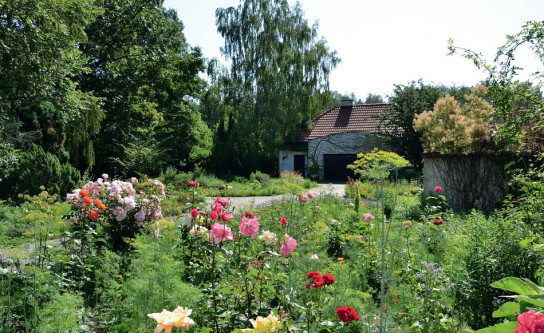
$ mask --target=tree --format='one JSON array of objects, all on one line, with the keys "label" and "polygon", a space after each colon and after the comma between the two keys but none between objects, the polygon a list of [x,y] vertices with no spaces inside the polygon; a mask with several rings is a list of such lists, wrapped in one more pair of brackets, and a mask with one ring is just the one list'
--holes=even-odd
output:
[{"label": "tree", "polygon": [[[53,154],[65,162],[68,157],[67,151],[75,144],[72,138],[74,133],[84,134],[99,126],[102,116],[99,106],[99,100],[89,93],[83,92],[77,85],[77,78],[88,70],[78,46],[87,39],[83,28],[100,13],[93,0],[13,0],[0,2],[0,82],[0,115],[12,128],[15,124],[19,127],[11,133],[11,138],[3,137],[17,148],[27,150],[32,142],[42,146],[44,150]],[[85,157],[92,163],[92,148]],[[77,123],[77,131],[73,130]]]},{"label": "tree", "polygon": [[[90,71],[81,77],[81,88],[102,99],[102,107],[106,115],[105,124],[97,135],[91,138],[97,140],[97,164],[95,170],[114,174],[125,175],[138,171],[138,159],[155,160],[144,169],[146,173],[156,174],[166,165],[179,166],[181,162],[189,163],[191,158],[204,158],[209,154],[211,134],[200,118],[196,105],[196,101],[205,84],[198,74],[205,67],[200,50],[189,46],[183,35],[183,25],[178,19],[175,11],[163,9],[161,0],[105,0],[101,3],[105,11],[85,29],[89,39],[80,46],[86,58]],[[134,146],[135,141],[139,144],[139,148]]]},{"label": "tree", "polygon": [[494,136],[495,142],[504,144],[506,148],[512,151],[522,150],[531,152],[542,151],[544,147],[544,100],[541,90],[544,83],[544,70],[538,70],[532,73],[530,81],[520,81],[517,76],[521,68],[516,65],[515,58],[517,50],[524,46],[528,46],[534,53],[540,64],[544,66],[544,22],[530,21],[524,25],[518,34],[508,36],[505,44],[499,48],[493,62],[489,63],[483,59],[482,55],[474,51],[453,45],[453,40],[449,41],[450,55],[460,50],[463,52],[463,56],[473,61],[476,67],[488,73],[488,77],[485,82],[494,107],[494,119],[497,124],[497,130]]},{"label": "tree", "polygon": [[472,89],[472,94],[465,96],[466,102],[461,105],[454,97],[449,94],[437,101],[434,107],[433,111],[425,111],[420,114],[415,115],[414,122],[414,129],[423,134],[423,146],[427,152],[454,153],[469,153],[482,151],[488,146],[484,142],[489,142],[491,138],[491,133],[494,127],[491,116],[492,106],[481,97],[486,94],[487,90],[484,86],[480,85]]},{"label": "tree", "polygon": [[[300,128],[305,128],[316,113],[322,111],[314,109],[318,103],[315,97],[328,89],[329,74],[339,61],[334,52],[330,52],[324,39],[318,39],[317,25],[309,26],[300,5],[290,8],[287,0],[246,0],[237,7],[220,8],[215,12],[218,31],[225,39],[225,45],[221,50],[231,61],[230,76],[231,84],[239,88],[229,98],[233,102],[236,131],[243,133],[243,139],[254,146],[247,151],[256,151],[261,162],[260,166],[266,166],[271,170],[276,163],[278,147],[282,144],[285,137]],[[250,155],[241,156],[242,160],[250,159]]]},{"label": "tree", "polygon": [[421,134],[416,132],[413,127],[413,122],[414,116],[421,113],[426,110],[431,110],[438,99],[446,94],[446,87],[425,85],[421,79],[416,82],[414,81],[406,85],[395,85],[393,94],[389,99],[390,106],[383,115],[380,122],[380,131],[391,138],[391,144],[394,150],[405,157],[414,166],[420,168],[422,165],[422,157],[423,149],[421,141]]},{"label": "tree", "polygon": [[369,93],[366,98],[364,104],[377,104],[384,103],[383,99],[381,95],[377,95],[370,93]]}]

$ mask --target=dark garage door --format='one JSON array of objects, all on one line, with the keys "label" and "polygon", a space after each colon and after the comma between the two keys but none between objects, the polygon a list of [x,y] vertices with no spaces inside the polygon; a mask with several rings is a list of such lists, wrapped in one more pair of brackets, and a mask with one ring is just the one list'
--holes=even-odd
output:
[{"label": "dark garage door", "polygon": [[356,154],[324,154],[324,180],[328,181],[341,182],[347,182],[347,176],[353,177],[354,174],[352,170],[346,168],[347,164],[352,164],[357,158]]}]

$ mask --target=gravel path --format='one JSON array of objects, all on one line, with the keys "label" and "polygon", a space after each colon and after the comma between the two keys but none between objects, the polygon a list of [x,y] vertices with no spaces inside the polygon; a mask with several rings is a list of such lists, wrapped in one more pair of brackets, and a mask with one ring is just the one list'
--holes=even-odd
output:
[{"label": "gravel path", "polygon": [[[290,196],[291,195],[276,195],[274,196],[262,196],[240,197],[226,197],[229,201],[231,207],[236,210],[243,211],[252,208],[258,208],[264,206],[269,202],[281,200]],[[307,191],[315,196],[335,195],[342,197],[345,195],[344,184],[321,184],[318,186],[310,189]],[[214,197],[207,197],[206,200],[207,205],[212,205],[216,198]]]}]

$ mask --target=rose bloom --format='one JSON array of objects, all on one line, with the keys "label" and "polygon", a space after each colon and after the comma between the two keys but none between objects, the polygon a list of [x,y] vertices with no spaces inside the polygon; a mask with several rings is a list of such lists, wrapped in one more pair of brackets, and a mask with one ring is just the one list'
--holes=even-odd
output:
[{"label": "rose bloom", "polygon": [[358,321],[360,318],[355,309],[350,307],[348,305],[337,308],[336,312],[340,320],[344,322],[354,321]]},{"label": "rose bloom", "polygon": [[190,213],[191,216],[195,218],[198,217],[199,213],[197,209],[195,208],[193,208]]},{"label": "rose bloom", "polygon": [[88,196],[90,194],[88,190],[84,189],[80,190],[79,194],[82,196]]},{"label": "rose bloom", "polygon": [[280,249],[280,253],[284,256],[286,257],[294,251],[297,246],[297,241],[289,235],[285,234],[285,238],[286,238],[285,242],[281,245]]},{"label": "rose bloom", "polygon": [[262,233],[258,238],[262,241],[264,241],[266,245],[272,245],[277,242],[277,238],[276,234],[270,231],[266,230],[262,232]]},{"label": "rose bloom", "polygon": [[195,225],[190,229],[189,233],[192,237],[196,237],[198,235],[202,235],[206,233],[208,231],[206,227]]},{"label": "rose bloom", "polygon": [[220,217],[221,217],[221,220],[226,221],[224,222],[228,221],[233,218],[233,215],[228,213],[227,211],[223,211]]},{"label": "rose bloom", "polygon": [[520,314],[517,318],[518,326],[514,333],[544,333],[544,314],[531,310]]},{"label": "rose bloom", "polygon": [[309,191],[307,194],[306,192],[306,196],[310,199],[313,199],[314,198],[313,193],[312,195]]},{"label": "rose bloom", "polygon": [[213,220],[217,220],[218,218],[218,213],[216,211],[212,211],[210,215],[211,219]]},{"label": "rose bloom", "polygon": [[287,217],[282,216],[280,219],[281,224],[285,226],[289,223],[288,222],[286,218]]},{"label": "rose bloom", "polygon": [[330,285],[334,284],[335,280],[335,279],[333,275],[329,273],[325,273],[324,275],[323,273],[323,277],[325,281],[325,285]]},{"label": "rose bloom", "polygon": [[229,205],[229,203],[227,199],[219,197],[217,197],[215,201],[215,203],[217,203],[221,205],[223,207],[225,207]]},{"label": "rose bloom", "polygon": [[190,180],[188,184],[190,187],[196,187],[198,186],[198,182],[197,182],[194,180]]},{"label": "rose bloom", "polygon": [[247,218],[254,218],[255,216],[255,215],[249,212],[244,212],[243,216]]},{"label": "rose bloom", "polygon": [[83,199],[84,203],[90,205],[93,203],[93,199],[92,198],[88,196],[84,196]]},{"label": "rose bloom", "polygon": [[373,220],[376,218],[370,213],[365,213],[364,216],[364,221],[366,222],[370,222],[368,221]]},{"label": "rose bloom", "polygon": [[312,281],[315,287],[318,288],[323,287],[321,286],[325,285],[325,280],[322,276],[318,275],[312,278]]},{"label": "rose bloom", "polygon": [[89,213],[89,218],[92,220],[97,220],[99,216],[99,213],[97,211],[91,210]]},{"label": "rose bloom", "polygon": [[190,317],[192,310],[187,308],[183,308],[179,306],[172,312],[168,311],[164,309],[161,313],[154,313],[148,314],[148,318],[149,317],[157,321],[157,326],[154,331],[154,333],[159,333],[163,331],[163,330],[167,333],[171,332],[173,327],[180,327],[184,329],[184,330],[188,330],[190,325],[194,325],[195,323]]},{"label": "rose bloom", "polygon": [[233,235],[231,229],[225,225],[216,222],[212,224],[208,240],[216,244],[219,244],[224,241],[229,240],[234,240]]},{"label": "rose bloom", "polygon": [[432,222],[436,225],[441,225],[445,222],[444,221],[442,218],[438,218]]},{"label": "rose bloom", "polygon": [[274,315],[272,313],[266,317],[262,317],[258,316],[255,320],[251,319],[250,320],[251,323],[253,327],[253,329],[243,329],[240,331],[245,332],[251,332],[257,330],[261,332],[264,332],[265,327],[267,332],[275,332],[280,323],[279,319]]},{"label": "rose bloom", "polygon": [[442,187],[440,186],[435,186],[434,191],[436,193],[440,193],[442,191]]},{"label": "rose bloom", "polygon": [[248,237],[254,237],[256,236],[259,229],[259,224],[256,217],[255,217],[251,219],[247,219],[246,217],[242,217],[241,222],[238,229],[244,236]]},{"label": "rose bloom", "polygon": [[403,220],[402,224],[404,227],[408,227],[411,226],[412,222],[408,220],[404,221]]}]

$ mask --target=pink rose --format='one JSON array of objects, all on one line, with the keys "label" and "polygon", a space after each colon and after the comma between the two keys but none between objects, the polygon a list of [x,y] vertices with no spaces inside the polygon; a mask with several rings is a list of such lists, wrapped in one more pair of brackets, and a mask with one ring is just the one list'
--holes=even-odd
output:
[{"label": "pink rose", "polygon": [[256,217],[249,219],[248,220],[245,216],[241,218],[241,222],[238,229],[244,236],[249,237],[255,237],[259,229],[259,224]]},{"label": "pink rose", "polygon": [[282,216],[280,219],[281,224],[284,226],[286,226],[288,223],[287,219],[285,218],[287,217]]},{"label": "pink rose", "polygon": [[221,205],[223,207],[225,207],[229,205],[229,203],[227,199],[219,197],[217,197],[215,201],[215,203],[217,203]]},{"label": "pink rose", "polygon": [[286,238],[285,242],[281,245],[280,249],[280,253],[284,256],[286,257],[292,253],[295,249],[297,246],[297,241],[289,235],[285,234],[285,238]]},{"label": "pink rose", "polygon": [[367,222],[368,222],[375,219],[375,217],[370,213],[365,213],[364,216],[364,221]]},{"label": "pink rose", "polygon": [[196,218],[199,214],[198,210],[195,208],[193,208],[190,213],[191,216]]},{"label": "pink rose", "polygon": [[436,193],[440,193],[442,191],[442,187],[440,186],[435,186],[434,191]]},{"label": "pink rose", "polygon": [[517,317],[518,325],[517,330],[513,333],[544,333],[544,314],[531,310],[521,314]]},{"label": "pink rose", "polygon": [[219,244],[224,241],[229,240],[234,240],[231,228],[230,228],[225,225],[216,222],[212,224],[208,239],[211,243],[212,242],[216,244]]}]

